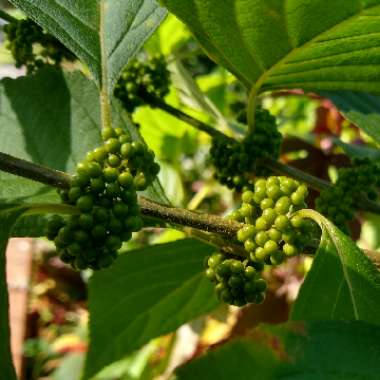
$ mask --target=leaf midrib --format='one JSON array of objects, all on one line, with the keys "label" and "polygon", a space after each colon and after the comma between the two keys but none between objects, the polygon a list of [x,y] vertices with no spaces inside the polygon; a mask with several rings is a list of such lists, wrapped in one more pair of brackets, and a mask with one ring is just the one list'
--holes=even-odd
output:
[{"label": "leaf midrib", "polygon": [[347,283],[347,286],[349,291],[351,302],[353,307],[354,315],[356,320],[359,320],[359,314],[354,295],[353,288],[349,274],[348,274],[346,266],[344,260],[344,256],[341,252],[339,248],[340,247],[339,240],[337,240],[335,235],[331,233],[327,227],[324,227],[328,235],[331,239],[333,243],[336,248],[337,254],[341,262],[343,275]]},{"label": "leaf midrib", "polygon": [[337,24],[317,35],[308,41],[303,44],[292,50],[277,62],[273,65],[264,73],[258,78],[251,91],[259,94],[259,91],[262,86],[268,78],[276,69],[282,65],[293,56],[297,54],[301,50],[305,49],[316,42],[323,36],[332,32],[336,29],[341,27],[345,24],[351,22],[357,18],[363,16],[363,12],[369,11],[373,9],[380,8],[380,5],[370,6],[371,7],[364,8],[358,13],[354,15],[349,17]]}]

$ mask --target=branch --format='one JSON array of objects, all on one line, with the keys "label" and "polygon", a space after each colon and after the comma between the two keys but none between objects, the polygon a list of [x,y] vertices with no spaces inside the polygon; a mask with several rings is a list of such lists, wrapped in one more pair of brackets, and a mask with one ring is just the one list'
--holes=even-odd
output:
[{"label": "branch", "polygon": [[221,234],[231,238],[235,237],[237,232],[242,226],[242,224],[219,217],[219,216],[196,212],[185,209],[172,207],[154,202],[146,198],[139,196],[139,206],[140,204],[142,214],[149,217],[164,220],[168,223],[178,225],[195,228],[203,231]]},{"label": "branch", "polygon": [[303,171],[291,166],[283,164],[273,159],[268,158],[261,160],[260,164],[278,174],[287,175],[300,181],[308,184],[312,188],[318,191],[322,191],[331,187],[330,183],[317,177],[311,175]]},{"label": "branch", "polygon": [[158,108],[179,119],[199,130],[208,134],[213,137],[220,137],[229,138],[228,136],[209,125],[176,108],[168,104],[161,99],[149,96],[146,100],[148,104],[154,107]]},{"label": "branch", "polygon": [[27,161],[22,159],[17,158],[7,154],[0,152],[0,170],[45,184],[51,186],[61,188],[68,188],[70,185],[70,176],[66,173],[41,166]]},{"label": "branch", "polygon": [[[237,222],[226,220],[221,217],[163,205],[143,197],[138,197],[142,215],[172,224],[184,226],[184,231],[189,235],[212,244],[230,254],[238,256],[247,256],[242,247],[234,244],[233,240],[237,232],[243,225]],[[69,187],[70,183],[70,175],[22,160],[0,152],[0,169],[6,172],[24,177],[55,187],[65,189]],[[69,214],[77,213],[73,207],[66,205],[60,205],[38,204],[31,208],[29,213],[34,214],[40,212],[61,212]],[[372,251],[362,250],[376,265],[380,267],[380,253]],[[223,236],[213,235],[209,233],[216,233]]]},{"label": "branch", "polygon": [[15,18],[9,14],[4,11],[0,9],[0,19],[4,19],[3,20],[8,22],[11,23],[18,21],[19,20]]}]

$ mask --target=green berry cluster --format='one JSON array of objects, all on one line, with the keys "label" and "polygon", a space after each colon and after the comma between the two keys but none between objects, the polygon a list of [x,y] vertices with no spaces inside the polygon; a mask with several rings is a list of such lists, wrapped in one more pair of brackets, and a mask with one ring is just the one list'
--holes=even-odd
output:
[{"label": "green berry cluster", "polygon": [[[16,63],[16,67],[20,67],[25,66],[28,74],[33,72],[46,65],[50,65],[59,66],[64,59],[73,61],[77,58],[53,36],[44,32],[40,26],[30,19],[22,19],[5,25],[3,29],[7,40],[7,47],[11,52]],[[35,48],[38,43],[39,47]]]},{"label": "green berry cluster", "polygon": [[295,211],[306,207],[305,200],[308,194],[307,186],[287,177],[277,177],[273,176],[266,179],[257,179],[254,184],[254,191],[248,190],[243,192],[242,199],[243,203],[239,209],[229,217],[246,225],[237,232],[237,239],[242,244],[249,255],[250,260],[268,265],[277,265],[283,262],[286,257],[290,257],[300,254],[311,239],[315,231],[313,222],[296,216],[290,216]]},{"label": "green berry cluster", "polygon": [[215,283],[215,291],[219,299],[223,302],[240,307],[250,303],[260,304],[264,301],[267,285],[266,281],[262,278],[260,273],[263,269],[263,265],[247,260],[242,261],[237,258],[231,258],[222,253],[215,253],[206,260],[206,275],[211,281]]},{"label": "green berry cluster", "polygon": [[282,136],[277,129],[276,124],[276,120],[266,109],[258,108],[255,115],[255,130],[247,135],[241,142],[231,140],[221,137],[214,137],[212,141],[212,146],[210,150],[210,161],[215,168],[215,178],[221,183],[232,189],[239,191],[250,184],[250,178],[253,174],[257,176],[264,176],[269,174],[268,170],[258,164],[259,160],[268,157],[275,159],[279,157],[282,140]]},{"label": "green berry cluster", "polygon": [[224,302],[237,306],[243,306],[249,303],[261,303],[265,297],[266,283],[260,274],[266,265],[279,265],[288,257],[296,256],[310,248],[310,242],[321,235],[316,223],[291,214],[306,206],[305,200],[308,194],[308,190],[306,186],[291,178],[272,176],[266,179],[262,178],[255,179],[253,190],[245,190],[242,195],[242,204],[240,208],[228,216],[229,218],[245,225],[237,233],[237,241],[243,245],[245,253],[242,257],[228,256],[223,253],[214,253],[206,262],[206,276],[215,284],[215,290],[218,298]]},{"label": "green berry cluster", "polygon": [[103,145],[88,153],[86,159],[79,163],[68,190],[61,191],[61,198],[64,203],[75,206],[79,213],[65,219],[60,216],[53,216],[47,226],[47,237],[54,241],[61,258],[65,262],[80,270],[90,268],[95,270],[107,267],[114,261],[123,242],[130,240],[132,232],[139,231],[142,227],[142,221],[137,200],[137,191],[145,190],[153,181],[159,170],[159,166],[154,161],[154,154],[140,142],[133,142],[128,134],[121,128],[113,129],[108,127],[102,131]]},{"label": "green berry cluster", "polygon": [[355,159],[352,167],[342,168],[338,170],[338,178],[335,184],[330,188],[324,190],[320,193],[320,197],[316,201],[316,209],[327,217],[339,228],[345,233],[349,233],[347,222],[353,219],[360,198],[365,197],[371,200],[377,200],[378,196],[378,188],[380,185],[380,164],[367,159]]},{"label": "green berry cluster", "polygon": [[146,62],[135,60],[126,67],[122,73],[115,87],[114,94],[122,103],[125,108],[128,112],[133,112],[135,108],[150,102],[150,98],[164,98],[169,92],[170,78],[170,74],[166,66],[166,61],[163,55],[155,55],[147,60]]}]

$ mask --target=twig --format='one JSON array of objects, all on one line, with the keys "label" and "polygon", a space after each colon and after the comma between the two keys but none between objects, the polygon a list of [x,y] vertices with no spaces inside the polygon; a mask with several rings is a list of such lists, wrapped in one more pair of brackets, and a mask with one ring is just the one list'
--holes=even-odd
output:
[{"label": "twig", "polygon": [[4,19],[3,20],[8,22],[11,23],[18,21],[18,20],[6,12],[0,9],[0,19]]},{"label": "twig", "polygon": [[218,216],[209,214],[195,212],[185,209],[172,207],[155,202],[143,197],[139,197],[139,203],[142,214],[149,217],[167,221],[168,223],[195,228],[203,231],[221,234],[229,238],[235,237],[237,232],[242,226],[241,224],[233,221],[227,220]]},{"label": "twig", "polygon": [[168,104],[164,101],[158,98],[148,97],[147,100],[150,105],[154,107],[158,108],[179,119],[194,127],[199,130],[204,132],[211,136],[216,137],[220,137],[229,138],[228,136],[209,125],[201,121],[178,109]]},{"label": "twig", "polygon": [[273,159],[268,158],[263,160],[259,163],[277,174],[287,175],[300,181],[306,183],[315,190],[320,191],[331,187],[330,183],[319,178],[311,175],[294,167],[287,165],[281,163]]},{"label": "twig", "polygon": [[2,153],[0,151],[0,170],[26,178],[48,185],[55,187],[62,188],[68,188],[70,185],[70,176],[66,173],[48,168],[29,162],[25,160],[14,157],[8,154]]}]

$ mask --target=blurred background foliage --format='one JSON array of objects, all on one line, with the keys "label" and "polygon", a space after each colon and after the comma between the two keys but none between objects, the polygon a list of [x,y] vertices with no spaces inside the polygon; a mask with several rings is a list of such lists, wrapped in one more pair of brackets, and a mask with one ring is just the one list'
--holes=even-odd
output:
[{"label": "blurred background foliage", "polygon": [[[88,317],[86,285],[91,272],[77,273],[62,264],[55,256],[51,246],[43,239],[36,244],[27,320],[27,335],[24,347],[24,379],[78,380],[87,348],[87,325]],[[290,306],[296,297],[300,285],[311,264],[311,258],[295,258],[265,275],[271,283],[267,301],[262,306],[250,306],[241,310],[231,307],[222,306],[213,313],[183,326],[174,333],[154,340],[136,352],[102,371],[95,380],[128,380],[173,379],[173,369],[208,349],[244,332],[260,323],[279,323],[287,320]],[[215,125],[227,134],[239,137],[247,127],[236,120],[246,104],[246,90],[226,70],[218,66],[207,57],[185,26],[170,15],[145,46],[142,55],[161,53],[166,56],[172,79],[172,86],[166,102],[204,121]],[[270,94],[261,98],[264,107],[277,117],[279,128],[285,138],[282,155],[282,160],[317,176],[333,180],[337,168],[348,164],[347,154],[363,149],[363,142],[377,147],[370,137],[345,120],[331,102],[315,94],[307,94],[297,91]],[[238,201],[231,192],[214,181],[207,157],[211,138],[159,110],[141,106],[133,115],[146,142],[155,151],[161,166],[160,179],[172,204],[190,209],[219,214],[224,214],[236,207]],[[380,246],[380,217],[361,214],[351,228],[362,247],[377,250]],[[184,238],[181,231],[153,228],[140,233],[122,249],[127,250],[149,244],[168,242]],[[0,56],[0,77],[24,75],[22,71],[13,68],[11,56],[5,48],[1,35]],[[311,207],[316,194],[312,191],[309,199]],[[0,0],[0,6],[5,7],[7,2]]]}]

